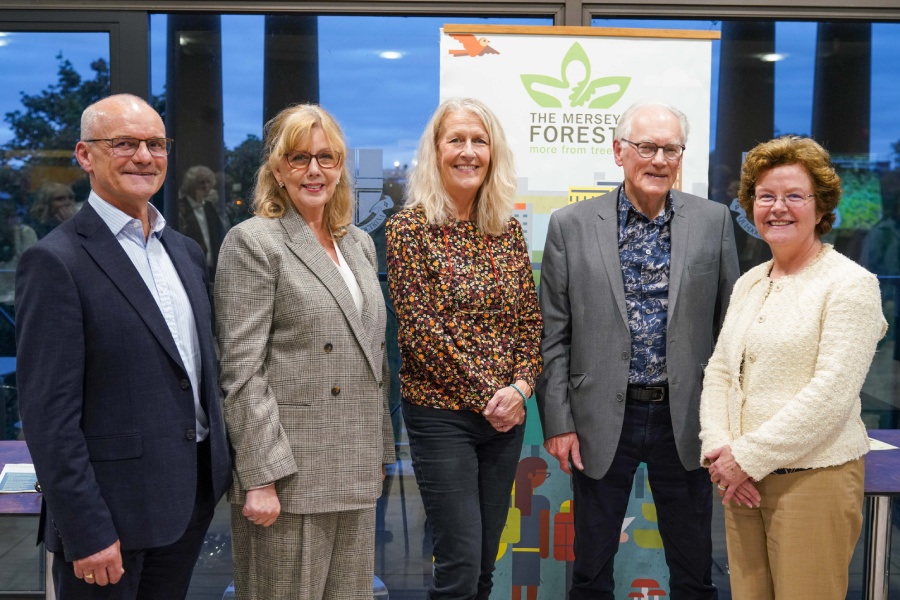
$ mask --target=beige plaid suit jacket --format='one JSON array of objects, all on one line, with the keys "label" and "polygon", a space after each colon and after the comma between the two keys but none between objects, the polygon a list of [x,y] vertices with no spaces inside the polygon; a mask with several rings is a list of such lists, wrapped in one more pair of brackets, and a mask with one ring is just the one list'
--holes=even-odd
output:
[{"label": "beige plaid suit jacket", "polygon": [[338,244],[361,289],[365,304],[359,312],[341,275],[302,217],[291,206],[280,220],[255,217],[232,228],[221,247],[215,284],[215,308],[221,356],[221,383],[225,392],[224,413],[235,461],[234,483],[229,497],[232,503],[243,504],[245,490],[274,482],[284,512],[317,513],[372,507],[381,491],[381,466],[394,461],[394,439],[387,405],[389,377],[385,351],[385,306],[377,274],[376,254],[371,237],[353,225]]}]

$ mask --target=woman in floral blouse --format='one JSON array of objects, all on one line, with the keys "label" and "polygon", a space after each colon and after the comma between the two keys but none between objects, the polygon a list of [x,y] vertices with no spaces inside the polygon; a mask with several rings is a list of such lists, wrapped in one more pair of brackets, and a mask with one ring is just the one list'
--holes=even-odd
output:
[{"label": "woman in floral blouse", "polygon": [[417,166],[409,178],[406,209],[394,216],[386,225],[389,291],[398,318],[403,409],[416,477],[434,539],[434,571],[428,599],[488,599],[494,564],[506,518],[524,433],[525,405],[541,367],[539,344],[542,325],[527,247],[519,221],[511,217],[516,187],[512,154],[497,118],[483,103],[472,99],[451,99],[441,104],[426,127],[418,149]]}]

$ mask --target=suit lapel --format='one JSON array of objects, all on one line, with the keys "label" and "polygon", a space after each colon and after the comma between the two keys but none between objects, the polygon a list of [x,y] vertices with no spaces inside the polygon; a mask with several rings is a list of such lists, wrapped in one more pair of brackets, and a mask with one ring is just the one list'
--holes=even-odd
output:
[{"label": "suit lapel", "polygon": [[618,246],[618,240],[617,201],[620,187],[599,199],[598,216],[596,231],[601,260],[606,270],[606,276],[625,326],[628,327],[628,320],[625,302],[625,293]]},{"label": "suit lapel", "polygon": [[[362,316],[356,307],[348,288],[336,265],[328,255],[304,220],[293,207],[289,207],[286,213],[280,220],[288,237],[287,248],[298,257],[330,293],[341,310],[376,374],[380,372],[380,367],[376,369],[369,351],[369,339],[364,328]],[[345,258],[356,274],[348,255],[354,254],[356,249],[345,253]],[[342,253],[346,247],[350,250],[350,243],[341,245]],[[364,281],[357,276],[357,280],[363,290]],[[363,309],[370,302],[365,298]]]},{"label": "suit lapel", "polygon": [[134,265],[106,224],[87,202],[76,215],[76,229],[83,238],[82,245],[99,267],[120,291],[140,316],[160,344],[175,362],[184,370],[184,365],[168,327],[156,302]]},{"label": "suit lapel", "polygon": [[671,222],[671,243],[669,277],[668,306],[667,312],[670,317],[669,321],[671,324],[671,315],[673,315],[685,266],[691,219],[685,213],[687,209],[682,199],[678,196],[677,192],[672,191],[674,213]]}]

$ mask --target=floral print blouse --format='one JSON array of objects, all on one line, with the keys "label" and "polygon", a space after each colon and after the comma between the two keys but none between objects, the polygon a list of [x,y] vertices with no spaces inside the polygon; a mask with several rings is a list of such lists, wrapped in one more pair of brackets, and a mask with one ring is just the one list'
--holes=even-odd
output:
[{"label": "floral print blouse", "polygon": [[521,225],[512,217],[502,236],[484,236],[473,221],[453,221],[443,226],[429,225],[421,211],[406,209],[392,217],[386,225],[388,280],[390,295],[397,316],[399,344],[402,358],[401,393],[404,399],[414,404],[446,409],[481,411],[498,390],[520,379],[532,386],[541,369],[540,340],[542,324],[531,266]]}]

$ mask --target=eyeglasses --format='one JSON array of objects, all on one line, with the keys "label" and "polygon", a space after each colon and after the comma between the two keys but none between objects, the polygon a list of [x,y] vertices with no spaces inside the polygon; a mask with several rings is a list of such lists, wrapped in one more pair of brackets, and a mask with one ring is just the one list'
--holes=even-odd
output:
[{"label": "eyeglasses", "polygon": [[303,152],[294,152],[285,154],[288,164],[294,169],[304,169],[308,168],[313,158],[315,159],[319,167],[325,169],[329,169],[338,166],[341,162],[342,157],[340,153],[327,151],[316,154],[311,154]]},{"label": "eyeglasses", "polygon": [[763,207],[773,206],[780,198],[787,207],[799,207],[808,203],[810,199],[814,198],[815,194],[790,193],[782,197],[767,193],[752,196],[756,205]]},{"label": "eyeglasses", "polygon": [[629,143],[634,147],[639,155],[644,158],[651,158],[655,157],[659,149],[662,148],[664,157],[668,160],[677,160],[686,148],[684,145],[671,144],[662,146],[649,142],[643,142],[637,143],[623,138],[622,141]]},{"label": "eyeglasses", "polygon": [[138,150],[142,142],[146,144],[147,148],[151,155],[160,157],[168,155],[174,140],[169,138],[157,138],[141,139],[130,137],[118,137],[114,138],[103,138],[83,140],[85,142],[91,143],[98,142],[105,142],[109,143],[114,154],[118,156],[130,157],[134,155]]}]

